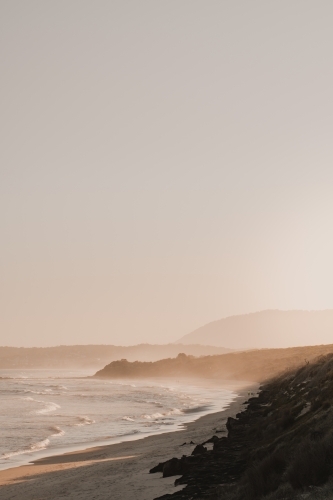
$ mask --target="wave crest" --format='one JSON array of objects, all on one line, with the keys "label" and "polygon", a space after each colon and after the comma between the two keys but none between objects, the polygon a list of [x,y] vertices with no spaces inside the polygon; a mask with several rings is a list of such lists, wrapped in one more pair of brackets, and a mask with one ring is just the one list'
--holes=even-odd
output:
[{"label": "wave crest", "polygon": [[84,416],[77,417],[79,421],[79,422],[73,425],[77,426],[81,426],[90,425],[95,423],[95,420],[88,418],[90,417]]},{"label": "wave crest", "polygon": [[15,456],[31,453],[38,451],[40,451],[47,448],[51,441],[47,438],[43,440],[32,444],[29,448],[8,453],[3,454],[2,457],[4,459],[8,459]]}]

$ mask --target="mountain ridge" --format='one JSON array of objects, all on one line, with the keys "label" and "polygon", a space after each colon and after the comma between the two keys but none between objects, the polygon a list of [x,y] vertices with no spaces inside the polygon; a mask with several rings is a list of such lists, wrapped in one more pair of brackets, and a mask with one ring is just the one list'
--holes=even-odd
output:
[{"label": "mountain ridge", "polygon": [[317,310],[290,310],[269,309],[241,315],[234,315],[210,322],[181,337],[176,343],[189,344],[206,344],[236,349],[284,348],[305,345],[330,344],[333,338],[333,309]]}]

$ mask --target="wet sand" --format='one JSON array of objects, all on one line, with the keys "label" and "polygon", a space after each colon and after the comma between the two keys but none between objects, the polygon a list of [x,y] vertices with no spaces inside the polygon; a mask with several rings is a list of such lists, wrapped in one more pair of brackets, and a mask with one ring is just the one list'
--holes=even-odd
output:
[{"label": "wet sand", "polygon": [[87,500],[152,500],[156,497],[182,489],[173,485],[177,476],[163,479],[161,473],[149,474],[149,469],[162,462],[174,457],[180,458],[183,454],[190,454],[195,446],[188,444],[181,446],[184,442],[198,444],[208,439],[214,434],[221,436],[226,433],[225,426],[228,417],[238,413],[248,398],[248,391],[257,391],[257,386],[248,387],[241,389],[239,383],[235,386],[230,383],[230,388],[239,394],[238,398],[223,411],[206,415],[191,423],[187,424],[184,430],[146,437],[139,440],[92,448],[41,459],[31,464],[6,470],[0,472],[0,499],[5,500],[51,500],[64,499]]}]

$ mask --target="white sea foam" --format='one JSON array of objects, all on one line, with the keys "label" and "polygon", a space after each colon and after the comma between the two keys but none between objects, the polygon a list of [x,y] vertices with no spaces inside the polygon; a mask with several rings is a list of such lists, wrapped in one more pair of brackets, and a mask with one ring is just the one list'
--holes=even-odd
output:
[{"label": "white sea foam", "polygon": [[[23,392],[28,394],[28,393],[32,394],[41,395],[45,395],[49,396],[52,389],[45,389],[44,391],[40,391],[30,390],[25,389]],[[57,395],[61,395],[61,393],[56,393],[52,392],[53,397],[54,396]]]},{"label": "white sea foam", "polygon": [[55,411],[57,409],[61,408],[61,406],[56,403],[52,402],[37,401],[40,403],[44,404],[45,406],[46,407],[41,409],[34,412],[37,414],[44,414]]},{"label": "white sea foam", "polygon": [[53,384],[49,385],[48,383],[47,387],[49,388],[44,390],[48,391],[52,391],[54,389],[68,390],[69,389],[65,386],[61,384]]},{"label": "white sea foam", "polygon": [[183,413],[182,409],[174,408],[172,409],[162,413],[158,412],[152,414],[148,414],[142,415],[142,417],[149,420],[153,419],[157,419],[164,418],[169,416],[182,415]]},{"label": "white sea foam", "polygon": [[163,414],[159,413],[155,413],[150,415],[149,414],[143,415],[143,418],[150,420],[152,419],[163,418]]},{"label": "white sea foam", "polygon": [[3,454],[1,458],[6,459],[20,455],[31,453],[42,450],[47,448],[51,441],[47,438],[43,440],[35,443],[34,443],[27,449],[20,450],[13,452]]},{"label": "white sea foam", "polygon": [[84,416],[80,416],[76,418],[78,418],[79,422],[75,424],[74,425],[79,427],[87,425],[90,425],[95,423],[95,420],[88,418],[90,417]]},{"label": "white sea foam", "polygon": [[36,443],[32,445],[31,446],[31,451],[38,451],[47,448],[47,447],[50,443],[50,440],[47,438],[42,441]]},{"label": "white sea foam", "polygon": [[53,426],[49,428],[51,429],[49,430],[53,431],[53,434],[50,435],[53,437],[59,437],[64,435],[65,433],[66,432],[59,427],[57,426]]},{"label": "white sea foam", "polygon": [[43,414],[48,413],[54,411],[59,408],[61,408],[61,406],[57,404],[58,403],[44,401],[35,399],[29,396],[24,397],[20,398],[27,401],[35,402],[39,404],[43,404],[44,406],[45,407],[39,410],[36,410],[32,413],[39,414]]}]

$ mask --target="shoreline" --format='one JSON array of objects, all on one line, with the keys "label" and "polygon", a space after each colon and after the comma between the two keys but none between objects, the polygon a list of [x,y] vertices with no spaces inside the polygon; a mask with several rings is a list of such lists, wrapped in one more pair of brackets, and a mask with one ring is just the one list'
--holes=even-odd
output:
[{"label": "shoreline", "polygon": [[[159,430],[143,431],[137,432],[137,430],[123,434],[119,434],[108,438],[94,439],[76,444],[68,444],[62,443],[55,447],[50,447],[46,446],[36,450],[16,451],[9,453],[10,458],[15,457],[14,461],[10,460],[6,463],[0,463],[0,472],[2,471],[27,465],[42,459],[74,452],[78,452],[93,448],[104,446],[119,444],[124,442],[140,440],[150,436],[173,432],[178,432],[184,429],[187,424],[199,419],[209,414],[217,412],[216,405],[211,404],[205,409],[201,409],[197,411],[190,411],[187,419],[177,423],[176,420],[172,425]],[[218,389],[222,388],[231,393],[230,396],[231,402],[236,399],[239,389],[251,384],[251,382],[245,382],[234,381],[224,380],[219,382],[215,379],[210,379],[206,380],[190,378],[180,379],[171,377],[169,378],[162,378],[158,381],[168,386],[176,387],[181,390],[184,386],[192,387],[190,386],[212,389],[215,385]],[[114,381],[115,385],[122,384],[138,384],[138,379],[121,379]],[[88,379],[91,377],[68,377],[71,379]],[[48,435],[43,440],[48,440],[54,435]],[[63,377],[56,377],[62,380]]]},{"label": "shoreline", "polygon": [[248,391],[257,392],[258,384],[244,384],[240,389],[240,384],[229,381],[229,388],[238,394],[236,399],[223,410],[206,414],[191,422],[185,424],[183,428],[169,432],[138,437],[114,444],[106,444],[44,457],[30,462],[29,464],[11,468],[0,471],[0,496],[5,499],[51,499],[65,498],[87,500],[92,498],[102,500],[112,495],[113,500],[149,500],[159,496],[181,490],[184,486],[174,487],[175,477],[161,479],[161,474],[149,474],[149,469],[161,461],[191,453],[195,445],[183,444],[192,442],[197,444],[217,433],[226,433],[225,426],[227,418],[239,412],[248,397]]}]

